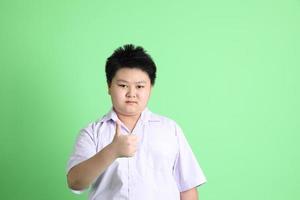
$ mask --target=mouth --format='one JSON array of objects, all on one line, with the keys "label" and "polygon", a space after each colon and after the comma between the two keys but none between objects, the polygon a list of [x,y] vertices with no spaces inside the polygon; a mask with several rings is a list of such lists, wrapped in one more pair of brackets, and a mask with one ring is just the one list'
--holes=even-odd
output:
[{"label": "mouth", "polygon": [[135,101],[127,101],[124,103],[131,104],[137,104],[137,102]]}]

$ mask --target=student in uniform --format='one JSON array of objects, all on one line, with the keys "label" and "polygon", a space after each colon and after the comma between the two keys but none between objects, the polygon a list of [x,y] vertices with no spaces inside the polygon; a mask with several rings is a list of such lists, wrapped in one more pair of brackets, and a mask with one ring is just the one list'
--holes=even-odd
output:
[{"label": "student in uniform", "polygon": [[67,165],[67,180],[69,188],[76,193],[81,193],[89,188],[89,200],[145,200],[198,200],[198,195],[196,187],[207,181],[179,125],[173,120],[150,111],[147,106],[156,77],[156,66],[150,55],[141,47],[130,44],[118,48],[107,60],[105,69],[109,94],[111,98],[112,106],[108,113],[99,119],[80,130],[74,148]]}]

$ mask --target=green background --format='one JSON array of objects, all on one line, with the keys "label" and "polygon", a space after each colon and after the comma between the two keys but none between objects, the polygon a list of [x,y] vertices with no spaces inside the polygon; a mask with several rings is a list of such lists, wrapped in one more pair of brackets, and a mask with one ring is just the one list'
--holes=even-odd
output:
[{"label": "green background", "polygon": [[0,86],[1,91],[0,180],[0,199],[18,200],[22,199],[31,200],[86,199],[87,194],[79,196],[72,193],[67,189],[65,171],[66,164],[79,130],[104,115],[111,106],[105,83],[104,65],[107,57],[119,46],[129,43],[143,46],[152,56],[158,67],[157,81],[149,105],[151,110],[174,119],[180,124],[208,180],[206,184],[198,188],[200,199],[213,200],[231,200],[235,199],[252,200],[293,200],[300,199],[300,152],[299,148],[300,118],[300,38],[300,0],[204,1],[96,1],[16,1],[0,0],[0,39],[1,73]]}]

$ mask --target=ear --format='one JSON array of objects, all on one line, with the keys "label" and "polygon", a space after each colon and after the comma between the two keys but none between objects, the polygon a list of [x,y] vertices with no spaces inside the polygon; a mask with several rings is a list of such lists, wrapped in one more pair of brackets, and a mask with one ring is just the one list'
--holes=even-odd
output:
[{"label": "ear", "polygon": [[149,92],[151,96],[152,92],[153,86],[152,84],[150,87],[150,92]]},{"label": "ear", "polygon": [[111,95],[110,86],[110,84],[107,84],[108,94]]}]

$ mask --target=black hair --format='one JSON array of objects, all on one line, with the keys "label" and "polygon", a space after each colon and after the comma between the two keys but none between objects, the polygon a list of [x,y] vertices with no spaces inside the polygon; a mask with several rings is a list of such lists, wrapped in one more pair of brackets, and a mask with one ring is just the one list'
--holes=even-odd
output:
[{"label": "black hair", "polygon": [[140,46],[136,46],[136,47],[132,44],[126,44],[122,47],[120,47],[116,49],[110,57],[108,57],[106,63],[105,68],[107,83],[109,86],[111,83],[113,78],[118,70],[122,68],[135,68],[140,69],[148,74],[152,86],[154,85],[156,76],[156,66],[150,55]]}]

